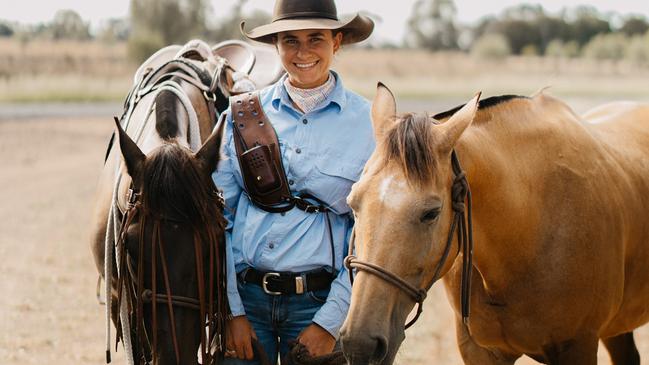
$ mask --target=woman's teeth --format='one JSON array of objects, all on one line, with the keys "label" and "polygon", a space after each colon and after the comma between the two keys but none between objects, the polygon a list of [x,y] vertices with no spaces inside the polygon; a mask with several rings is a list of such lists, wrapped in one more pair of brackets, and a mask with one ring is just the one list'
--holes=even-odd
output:
[{"label": "woman's teeth", "polygon": [[301,64],[295,63],[296,67],[306,69],[304,68],[309,68],[315,66],[317,63],[317,61],[314,62],[305,64]]}]

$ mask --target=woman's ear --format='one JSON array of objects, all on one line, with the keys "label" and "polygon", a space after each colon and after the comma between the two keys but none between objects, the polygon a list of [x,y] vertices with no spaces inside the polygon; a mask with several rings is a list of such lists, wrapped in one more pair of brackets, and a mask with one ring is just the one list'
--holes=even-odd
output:
[{"label": "woman's ear", "polygon": [[337,33],[333,34],[334,47],[333,48],[334,54],[340,50],[343,38],[343,33],[341,32],[335,32]]}]

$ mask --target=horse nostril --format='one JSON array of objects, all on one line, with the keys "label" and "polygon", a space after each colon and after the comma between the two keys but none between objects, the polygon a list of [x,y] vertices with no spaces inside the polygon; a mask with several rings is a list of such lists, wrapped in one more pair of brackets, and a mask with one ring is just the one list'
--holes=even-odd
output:
[{"label": "horse nostril", "polygon": [[386,357],[388,348],[387,347],[387,341],[385,337],[381,336],[378,336],[373,338],[376,342],[375,350],[373,355],[373,359],[378,362],[380,362]]}]

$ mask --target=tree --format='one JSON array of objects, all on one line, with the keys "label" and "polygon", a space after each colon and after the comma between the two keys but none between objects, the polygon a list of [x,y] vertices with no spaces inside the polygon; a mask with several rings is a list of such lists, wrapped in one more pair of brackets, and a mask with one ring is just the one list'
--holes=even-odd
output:
[{"label": "tree", "polygon": [[13,28],[8,24],[4,22],[0,22],[0,37],[9,37],[13,36],[14,32]]},{"label": "tree", "polygon": [[63,39],[68,39],[85,40],[90,39],[89,24],[84,22],[80,15],[76,11],[66,9],[57,11],[52,22],[49,25],[49,31],[52,38],[56,40]]},{"label": "tree", "polygon": [[411,16],[408,21],[407,28],[406,43],[413,47],[420,47],[435,51],[440,50],[458,49],[458,32],[455,23],[455,19],[457,11],[453,0],[419,0],[414,4]]},{"label": "tree", "polygon": [[142,61],[157,50],[167,45],[174,44],[183,44],[192,39],[203,37],[206,32],[206,25],[205,18],[209,9],[207,0],[131,0],[130,18],[132,31],[129,41],[129,54],[135,61]]},{"label": "tree", "polygon": [[645,34],[649,28],[649,24],[646,18],[637,16],[633,16],[625,19],[624,23],[620,29],[620,31],[624,33],[628,36],[641,35]]},{"label": "tree", "polygon": [[219,19],[219,23],[213,29],[209,31],[209,37],[210,39],[218,42],[231,39],[243,39],[243,36],[240,31],[240,22],[245,18],[246,24],[246,29],[251,29],[260,25],[269,23],[271,20],[271,15],[261,10],[255,10],[250,14],[243,15],[243,8],[248,0],[238,0],[238,1],[226,17]]},{"label": "tree", "polygon": [[595,8],[588,6],[581,6],[565,14],[569,18],[574,18],[574,20],[570,21],[571,35],[570,39],[576,41],[582,47],[594,37],[599,34],[609,33],[611,31],[609,22],[602,17]]}]

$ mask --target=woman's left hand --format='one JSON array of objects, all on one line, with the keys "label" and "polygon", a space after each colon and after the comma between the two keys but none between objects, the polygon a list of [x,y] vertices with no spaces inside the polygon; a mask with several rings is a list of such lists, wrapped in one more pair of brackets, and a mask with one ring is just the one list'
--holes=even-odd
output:
[{"label": "woman's left hand", "polygon": [[306,328],[297,336],[297,341],[305,346],[308,350],[311,356],[320,356],[328,354],[333,351],[336,341],[334,337],[328,332],[317,324],[313,323]]}]

